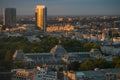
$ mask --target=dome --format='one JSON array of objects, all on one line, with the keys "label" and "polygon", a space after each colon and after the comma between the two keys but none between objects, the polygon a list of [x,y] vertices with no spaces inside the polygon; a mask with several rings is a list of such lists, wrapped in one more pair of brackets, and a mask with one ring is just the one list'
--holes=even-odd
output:
[{"label": "dome", "polygon": [[61,45],[57,45],[51,49],[50,53],[54,56],[62,56],[67,54],[67,52]]},{"label": "dome", "polygon": [[13,55],[13,59],[16,60],[20,60],[24,59],[25,55],[24,57],[24,54],[22,50],[16,50],[14,54]]}]

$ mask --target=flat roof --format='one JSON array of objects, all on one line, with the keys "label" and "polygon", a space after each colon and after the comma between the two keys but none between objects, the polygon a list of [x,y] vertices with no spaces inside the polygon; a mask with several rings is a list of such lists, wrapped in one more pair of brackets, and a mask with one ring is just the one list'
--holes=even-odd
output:
[{"label": "flat roof", "polygon": [[36,8],[45,8],[47,6],[43,5],[37,5]]}]

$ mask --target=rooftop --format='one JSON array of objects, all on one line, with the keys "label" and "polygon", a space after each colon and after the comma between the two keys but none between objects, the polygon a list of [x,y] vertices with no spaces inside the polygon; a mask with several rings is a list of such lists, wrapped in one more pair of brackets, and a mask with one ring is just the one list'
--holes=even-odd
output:
[{"label": "rooftop", "polygon": [[51,49],[50,52],[51,54],[55,56],[60,55],[66,55],[67,53],[67,52],[61,45],[57,45]]},{"label": "rooftop", "polygon": [[43,5],[37,5],[36,8],[45,8],[47,6]]}]

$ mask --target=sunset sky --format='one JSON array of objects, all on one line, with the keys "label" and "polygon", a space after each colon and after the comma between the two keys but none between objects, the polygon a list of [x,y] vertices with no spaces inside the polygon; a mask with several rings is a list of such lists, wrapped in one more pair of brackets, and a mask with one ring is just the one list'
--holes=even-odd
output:
[{"label": "sunset sky", "polygon": [[45,4],[47,6],[48,14],[49,15],[120,15],[120,0],[0,0],[0,15],[2,15],[2,12],[3,8],[16,8],[17,10],[17,14],[20,15],[32,15],[35,13],[35,9],[34,11],[36,5],[41,4]]}]

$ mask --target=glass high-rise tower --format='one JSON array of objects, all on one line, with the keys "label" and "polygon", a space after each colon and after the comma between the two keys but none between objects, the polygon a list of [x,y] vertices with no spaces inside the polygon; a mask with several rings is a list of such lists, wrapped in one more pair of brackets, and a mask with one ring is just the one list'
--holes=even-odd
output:
[{"label": "glass high-rise tower", "polygon": [[45,5],[37,5],[36,8],[36,14],[35,12],[36,18],[36,26],[40,28],[41,30],[46,31],[46,27],[47,15],[47,9]]},{"label": "glass high-rise tower", "polygon": [[3,11],[3,25],[4,25],[9,28],[17,26],[16,25],[16,8],[4,8]]}]

